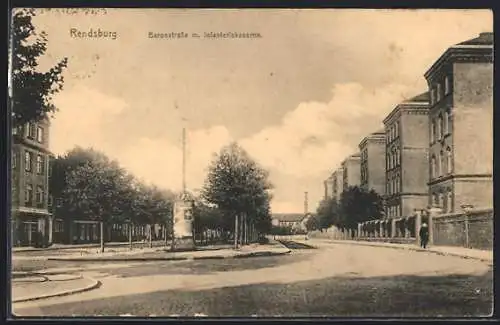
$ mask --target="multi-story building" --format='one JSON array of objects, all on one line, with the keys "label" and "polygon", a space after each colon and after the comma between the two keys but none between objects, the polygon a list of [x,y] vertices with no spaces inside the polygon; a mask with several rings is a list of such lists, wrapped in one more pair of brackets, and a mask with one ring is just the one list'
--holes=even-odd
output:
[{"label": "multi-story building", "polygon": [[385,194],[385,136],[384,130],[380,130],[367,136],[360,142],[359,146],[361,159],[360,164],[360,187],[368,191],[372,189],[382,196]]},{"label": "multi-story building", "polygon": [[12,187],[11,191],[12,199],[12,245],[31,245],[33,240],[33,233],[40,232],[45,235],[50,235],[48,230],[51,225],[50,214],[48,210],[49,206],[48,186],[50,169],[49,160],[51,156],[49,149],[49,130],[50,122],[47,120],[36,123],[31,123],[12,129],[12,144],[11,181]]},{"label": "multi-story building", "polygon": [[361,158],[359,152],[346,158],[342,163],[343,176],[342,185],[343,190],[345,190],[351,186],[360,186],[360,164]]},{"label": "multi-story building", "polygon": [[429,204],[435,204],[442,207],[445,212],[457,212],[461,210],[461,206],[470,204],[477,207],[491,207],[493,202],[493,186],[492,182],[493,156],[493,33],[481,33],[477,38],[471,39],[448,48],[425,74],[431,96],[429,115],[429,138],[430,154],[428,163],[429,187]]},{"label": "multi-story building", "polygon": [[334,184],[333,173],[331,176],[327,178],[324,182],[324,199],[329,199],[333,197],[334,188]]},{"label": "multi-story building", "polygon": [[343,169],[344,168],[340,167],[332,174],[333,190],[333,196],[339,203],[341,196],[342,191],[343,193]]},{"label": "multi-story building", "polygon": [[385,193],[386,217],[406,216],[414,213],[414,209],[424,209],[428,203],[428,190],[427,186],[428,178],[428,116],[429,94],[426,92],[401,103],[396,106],[393,110],[384,120],[386,139],[385,151],[386,155],[386,188]]}]

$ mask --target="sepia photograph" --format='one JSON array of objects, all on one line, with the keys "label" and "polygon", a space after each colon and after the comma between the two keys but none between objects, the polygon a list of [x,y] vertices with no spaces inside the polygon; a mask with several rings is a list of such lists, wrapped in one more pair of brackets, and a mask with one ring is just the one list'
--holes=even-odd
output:
[{"label": "sepia photograph", "polygon": [[50,317],[243,318],[483,318],[493,316],[493,46],[493,11],[481,9],[223,9],[126,8],[15,8],[10,13],[8,95],[11,132],[10,151],[9,285],[10,317],[14,319]]}]

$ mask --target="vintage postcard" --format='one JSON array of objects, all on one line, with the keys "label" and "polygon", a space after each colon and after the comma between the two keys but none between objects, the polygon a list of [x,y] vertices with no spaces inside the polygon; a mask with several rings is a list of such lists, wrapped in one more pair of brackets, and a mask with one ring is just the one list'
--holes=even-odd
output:
[{"label": "vintage postcard", "polygon": [[490,10],[232,9],[26,9],[13,9],[10,22],[9,105],[12,129],[10,178],[11,314],[15,317],[295,317],[489,317],[493,311],[493,14]]}]

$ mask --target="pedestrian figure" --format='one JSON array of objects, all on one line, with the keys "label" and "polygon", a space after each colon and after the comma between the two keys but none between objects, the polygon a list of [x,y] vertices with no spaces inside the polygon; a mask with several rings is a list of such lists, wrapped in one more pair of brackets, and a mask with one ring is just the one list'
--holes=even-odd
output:
[{"label": "pedestrian figure", "polygon": [[420,240],[420,246],[425,249],[428,243],[429,237],[429,231],[428,227],[426,223],[423,223],[421,227],[419,232]]}]

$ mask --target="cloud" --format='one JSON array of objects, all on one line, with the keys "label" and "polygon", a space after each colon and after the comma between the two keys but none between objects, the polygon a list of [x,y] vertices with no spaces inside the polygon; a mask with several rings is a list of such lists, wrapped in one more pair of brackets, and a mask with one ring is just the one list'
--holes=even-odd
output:
[{"label": "cloud", "polygon": [[78,145],[85,147],[90,146],[97,148],[106,145],[106,133],[108,125],[120,113],[128,107],[127,103],[121,99],[106,95],[82,84],[70,89],[66,89],[54,98],[54,103],[59,109],[52,121],[51,128],[50,147],[53,152],[60,154]]},{"label": "cloud", "polygon": [[[169,139],[165,137],[153,138],[141,138],[127,146],[120,152],[115,153],[115,157],[121,162],[122,166],[147,183],[152,183],[162,187],[174,190],[180,190],[182,187],[182,147],[181,136],[178,142],[173,142]],[[204,129],[192,130],[187,132],[186,168],[186,182],[189,189],[199,189],[203,184],[206,177],[207,168],[212,160],[214,154],[218,152],[222,147],[230,142],[231,138],[226,128],[222,126],[215,126],[208,129]]]},{"label": "cloud", "polygon": [[332,98],[327,102],[306,102],[299,104],[297,108],[284,116],[281,124],[263,129],[256,134],[241,141],[243,147],[266,167],[277,170],[288,175],[298,177],[317,177],[331,171],[348,155],[356,151],[358,144],[363,137],[381,127],[383,118],[400,102],[409,96],[416,95],[412,87],[394,84],[385,85],[379,88],[367,88],[357,83],[335,84],[332,90]]}]

